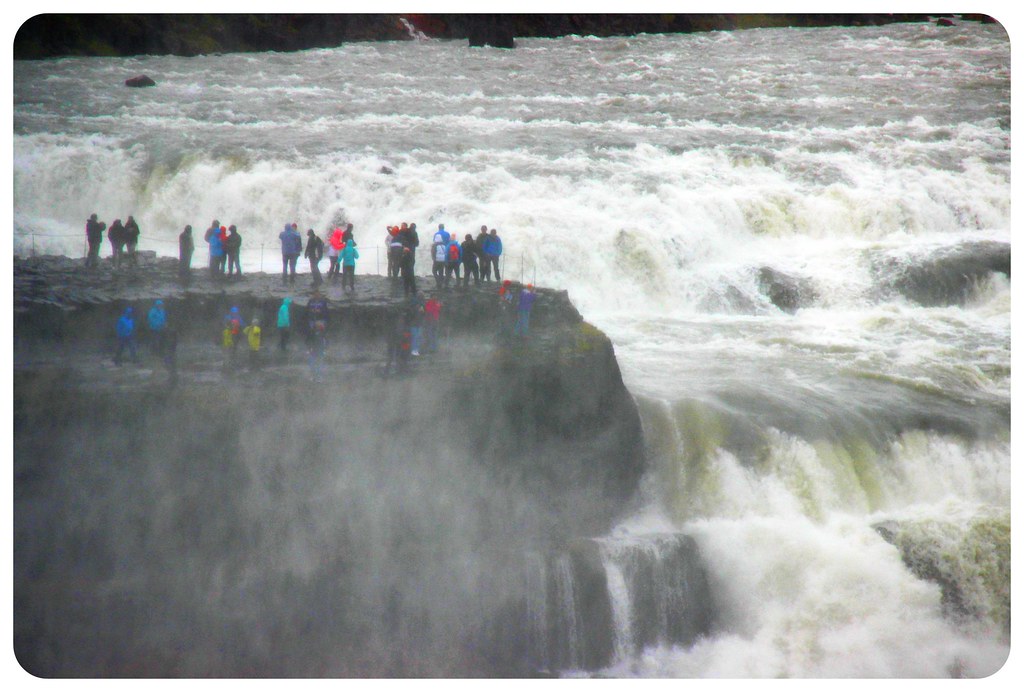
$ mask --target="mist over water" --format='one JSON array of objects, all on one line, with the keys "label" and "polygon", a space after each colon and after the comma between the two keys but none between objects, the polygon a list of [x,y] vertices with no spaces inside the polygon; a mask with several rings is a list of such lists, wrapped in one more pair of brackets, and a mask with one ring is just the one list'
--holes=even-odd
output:
[{"label": "mist over water", "polygon": [[[359,272],[375,273],[373,250],[390,224],[415,220],[422,232],[441,222],[461,236],[485,225],[498,228],[506,247],[505,275],[567,290],[583,314],[612,337],[627,385],[640,405],[650,466],[636,513],[602,540],[617,632],[611,675],[707,677],[980,677],[996,672],[1009,653],[1009,572],[984,560],[1009,549],[1010,282],[1007,273],[974,271],[979,256],[1010,244],[1010,43],[1001,26],[964,23],[952,28],[913,24],[877,28],[789,29],[624,38],[518,39],[515,51],[468,49],[463,42],[366,43],[300,53],[19,62],[15,67],[14,151],[15,251],[83,254],[85,218],[94,211],[106,222],[133,214],[142,228],[141,249],[173,256],[181,227],[234,222],[243,236],[243,268],[277,270],[278,233],[286,221],[320,232],[349,220],[363,249]],[[684,534],[692,536],[708,571],[717,611],[714,634],[688,647],[638,636],[630,550],[652,551]],[[874,525],[900,522],[900,549],[941,552],[967,605],[968,616],[950,616],[939,585],[916,576]],[[783,310],[765,288],[765,267],[798,286],[796,304]],[[125,89],[123,79],[144,72],[158,81],[155,89]]]}]

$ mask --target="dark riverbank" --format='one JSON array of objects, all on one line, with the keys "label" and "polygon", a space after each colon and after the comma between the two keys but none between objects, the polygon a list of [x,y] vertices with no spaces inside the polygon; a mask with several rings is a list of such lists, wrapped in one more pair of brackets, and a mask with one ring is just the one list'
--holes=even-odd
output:
[{"label": "dark riverbank", "polygon": [[14,43],[14,59],[36,59],[67,56],[199,55],[230,52],[289,51],[333,47],[351,41],[390,41],[413,40],[414,36],[442,39],[479,41],[492,37],[555,37],[567,35],[613,36],[646,33],[682,33],[776,27],[862,26],[895,23],[936,21],[940,16],[947,21],[996,21],[987,15],[950,15],[849,13],[845,14],[505,14],[501,15],[431,14],[200,14],[42,14],[30,18],[19,28]]}]

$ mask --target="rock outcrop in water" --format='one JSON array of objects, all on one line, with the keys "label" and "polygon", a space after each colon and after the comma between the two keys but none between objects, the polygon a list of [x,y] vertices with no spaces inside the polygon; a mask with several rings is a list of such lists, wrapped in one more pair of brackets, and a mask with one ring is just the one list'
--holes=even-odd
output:
[{"label": "rock outcrop in water", "polygon": [[[136,272],[86,271],[81,260],[42,258],[15,261],[14,505],[15,650],[25,670],[40,676],[228,676],[533,675],[544,668],[528,653],[538,631],[550,631],[529,613],[529,555],[561,550],[583,537],[600,535],[628,508],[644,465],[637,407],[623,385],[609,339],[583,321],[563,293],[540,289],[529,343],[498,348],[494,341],[495,286],[443,292],[448,326],[440,353],[422,359],[408,376],[382,379],[383,330],[402,303],[401,290],[384,277],[359,276],[353,297],[332,286],[330,349],[326,381],[312,382],[300,343],[279,355],[272,317],[286,292],[296,297],[295,324],[302,325],[308,277],[289,292],[277,276],[249,275],[237,282],[215,281],[196,269],[189,285],[177,283],[176,262],[145,256]],[[113,322],[127,303],[143,313],[157,297],[165,300],[171,325],[180,329],[177,386],[154,355],[118,368],[110,363]],[[265,318],[264,364],[260,371],[225,373],[217,340],[222,316],[231,304]],[[608,663],[608,639],[585,659],[596,666]]]}]

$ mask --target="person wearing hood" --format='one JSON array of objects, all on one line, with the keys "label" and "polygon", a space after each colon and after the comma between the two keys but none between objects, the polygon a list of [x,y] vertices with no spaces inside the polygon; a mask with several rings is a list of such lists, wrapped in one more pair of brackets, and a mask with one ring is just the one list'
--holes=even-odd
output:
[{"label": "person wearing hood", "polygon": [[93,213],[86,222],[86,232],[88,247],[88,252],[86,260],[86,267],[93,268],[98,267],[99,259],[99,253],[103,238],[103,232],[106,228],[106,223],[98,221],[97,213]]},{"label": "person wearing hood", "polygon": [[321,273],[319,269],[319,262],[322,258],[324,253],[324,243],[315,233],[313,229],[307,229],[307,241],[304,255],[308,259],[310,267],[310,271],[313,277],[313,282],[314,288],[323,282]]},{"label": "person wearing hood", "polygon": [[277,327],[279,335],[279,349],[282,353],[286,352],[291,333],[291,311],[292,297],[286,297],[279,308],[277,316]]},{"label": "person wearing hood", "polygon": [[296,271],[296,265],[298,258],[302,255],[303,245],[301,236],[298,232],[296,223],[286,224],[283,231],[280,235],[283,265],[282,281],[289,281],[294,282]]},{"label": "person wearing hood", "polygon": [[340,228],[334,228],[328,237],[327,250],[327,254],[330,262],[329,266],[328,277],[336,281],[340,275],[340,255],[341,251],[345,245],[343,238],[343,233]]},{"label": "person wearing hood", "polygon": [[147,314],[147,321],[149,329],[150,340],[154,354],[159,355],[162,353],[163,345],[163,339],[167,323],[166,310],[165,312],[163,301],[158,299],[151,308]]},{"label": "person wearing hood", "polygon": [[120,267],[122,260],[126,240],[124,226],[119,218],[113,221],[107,232],[107,237],[111,245],[112,255],[111,257],[115,267]]},{"label": "person wearing hood", "polygon": [[442,233],[443,229],[443,224],[434,235],[431,247],[432,261],[432,274],[435,279],[437,289],[441,289],[445,282],[445,272],[447,264],[449,251],[448,246],[448,237],[446,233]]},{"label": "person wearing hood", "polygon": [[127,254],[129,263],[134,267],[138,264],[137,250],[140,234],[140,230],[138,225],[134,218],[130,215],[124,225],[124,235],[127,248]]},{"label": "person wearing hood", "polygon": [[135,328],[133,307],[126,307],[122,315],[118,320],[116,326],[116,334],[118,342],[118,347],[113,360],[115,365],[120,366],[122,361],[122,356],[125,349],[128,349],[132,362],[137,362],[137,353],[135,339]]},{"label": "person wearing hood", "polygon": [[192,256],[194,251],[194,242],[191,225],[186,225],[183,231],[179,236],[179,274],[184,277],[189,275]]},{"label": "person wearing hood", "polygon": [[359,253],[355,241],[351,238],[346,242],[342,248],[340,256],[340,261],[342,265],[342,286],[343,290],[347,284],[349,288],[354,291],[354,285],[355,267],[356,261],[359,257]]},{"label": "person wearing hood", "polygon": [[242,273],[240,263],[240,250],[242,242],[242,237],[238,232],[236,226],[232,224],[228,229],[229,234],[224,242],[225,250],[227,258],[227,274],[229,277],[233,275],[233,270],[237,270],[238,277],[241,277]]}]

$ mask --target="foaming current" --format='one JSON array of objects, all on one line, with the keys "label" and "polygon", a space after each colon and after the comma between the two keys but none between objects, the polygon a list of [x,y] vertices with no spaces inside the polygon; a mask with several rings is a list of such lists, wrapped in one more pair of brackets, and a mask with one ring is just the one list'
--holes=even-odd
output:
[{"label": "foaming current", "polygon": [[[277,271],[278,232],[286,221],[319,231],[351,221],[362,250],[358,272],[383,272],[381,244],[386,225],[415,220],[423,233],[440,222],[460,236],[496,226],[506,245],[504,276],[566,290],[585,316],[608,333],[642,415],[650,465],[637,512],[605,540],[633,543],[670,532],[696,538],[721,612],[715,634],[687,648],[664,643],[639,651],[621,645],[608,674],[645,676],[940,677],[989,675],[1008,654],[1008,573],[952,556],[1009,554],[1010,281],[1002,272],[968,274],[978,258],[1010,243],[1009,42],[1001,26],[963,23],[949,29],[929,24],[614,38],[518,39],[515,51],[470,50],[461,42],[363,43],[297,53],[20,62],[15,65],[14,199],[16,252],[83,254],[83,221],[94,211],[107,222],[133,214],[142,228],[141,248],[172,256],[185,223],[200,233],[213,218],[239,226],[243,269]],[[971,607],[966,619],[944,612],[941,588],[908,570],[900,551],[939,546]],[[800,289],[795,305],[779,305],[764,277],[781,276]],[[617,599],[618,643],[630,641],[629,602]],[[941,290],[930,303],[912,289],[916,270]],[[142,72],[159,82],[154,89],[124,89],[124,78]],[[884,541],[877,526],[899,525],[898,540]],[[624,572],[610,565],[609,576],[625,595]]]}]

